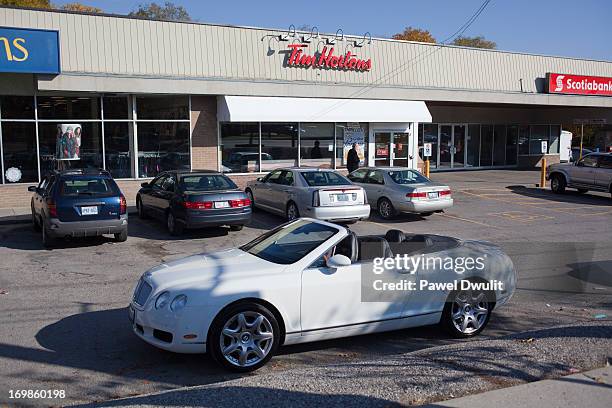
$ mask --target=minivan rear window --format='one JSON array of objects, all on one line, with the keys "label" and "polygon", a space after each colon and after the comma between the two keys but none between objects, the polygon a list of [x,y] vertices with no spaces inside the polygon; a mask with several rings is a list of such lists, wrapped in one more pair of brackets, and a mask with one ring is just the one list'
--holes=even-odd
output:
[{"label": "minivan rear window", "polygon": [[60,181],[59,191],[61,196],[70,196],[75,197],[79,196],[98,197],[103,197],[112,196],[117,194],[114,184],[110,179],[95,177],[78,177],[76,178],[64,179]]}]

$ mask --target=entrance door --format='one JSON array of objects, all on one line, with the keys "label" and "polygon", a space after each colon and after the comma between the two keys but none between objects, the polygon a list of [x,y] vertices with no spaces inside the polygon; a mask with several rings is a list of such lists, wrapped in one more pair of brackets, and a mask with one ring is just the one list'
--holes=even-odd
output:
[{"label": "entrance door", "polygon": [[401,132],[375,132],[375,153],[374,158],[376,167],[385,166],[396,166],[407,167],[409,162],[409,133]]},{"label": "entrance door", "polygon": [[467,131],[466,130],[467,126],[463,124],[456,125],[439,125],[439,153],[439,168],[460,168],[464,167],[465,159],[465,143]]}]

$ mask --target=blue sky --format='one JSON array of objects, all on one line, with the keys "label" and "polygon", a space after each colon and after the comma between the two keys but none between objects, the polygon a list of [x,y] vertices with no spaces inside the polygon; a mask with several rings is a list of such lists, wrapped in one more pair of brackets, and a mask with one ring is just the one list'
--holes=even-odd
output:
[{"label": "blue sky", "polygon": [[[310,0],[290,1],[267,0],[183,1],[178,0],[174,3],[183,5],[194,19],[204,22],[285,29],[291,24],[317,26],[321,32],[334,32],[341,27],[346,34],[361,34],[369,30],[374,37],[388,37],[409,25],[427,29],[440,41],[458,29],[481,4],[483,0],[394,0],[370,0],[334,1]],[[598,59],[612,61],[612,0],[493,0],[464,35],[482,35],[498,44],[498,49],[543,54]],[[85,4],[94,5],[110,13],[125,14],[143,1],[81,0]]]}]

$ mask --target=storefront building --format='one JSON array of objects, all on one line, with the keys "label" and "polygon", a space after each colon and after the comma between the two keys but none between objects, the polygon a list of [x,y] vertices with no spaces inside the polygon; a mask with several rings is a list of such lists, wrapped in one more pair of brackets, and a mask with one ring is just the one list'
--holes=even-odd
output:
[{"label": "storefront building", "polygon": [[0,167],[0,207],[29,206],[28,185],[37,183],[51,169],[71,167],[99,167],[111,172],[131,201],[141,181],[169,169],[213,169],[226,172],[241,185],[260,174],[280,166],[314,166],[344,170],[346,153],[354,142],[359,145],[364,165],[421,167],[424,143],[432,143],[431,169],[435,171],[535,166],[544,155],[551,161],[559,160],[561,131],[587,124],[593,135],[593,148],[607,149],[612,143],[612,63],[397,41],[359,36],[332,35],[190,23],[180,23],[64,12],[0,8]]}]

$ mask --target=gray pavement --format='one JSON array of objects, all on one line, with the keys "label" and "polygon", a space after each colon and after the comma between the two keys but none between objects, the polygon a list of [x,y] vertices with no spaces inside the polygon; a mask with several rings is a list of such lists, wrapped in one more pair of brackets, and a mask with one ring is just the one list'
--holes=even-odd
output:
[{"label": "gray pavement", "polygon": [[[126,243],[117,244],[106,238],[68,242],[51,250],[43,250],[39,235],[26,224],[0,225],[0,404],[23,405],[58,405],[106,400],[192,386],[212,385],[243,377],[221,371],[204,356],[186,356],[163,352],[142,342],[131,333],[125,308],[135,283],[143,271],[160,262],[199,252],[240,245],[282,222],[281,218],[257,211],[250,226],[238,233],[222,228],[191,232],[179,238],[171,237],[158,222],[130,217],[130,236]],[[381,233],[392,227],[411,232],[430,232],[472,239],[485,239],[501,244],[513,259],[519,272],[518,290],[509,304],[495,311],[489,326],[478,339],[495,341],[509,335],[567,325],[605,325],[612,315],[612,200],[604,194],[570,194],[559,196],[533,187],[538,178],[537,172],[503,171],[486,171],[466,173],[436,173],[432,178],[450,183],[456,205],[446,212],[425,218],[407,215],[386,222],[374,214],[370,220],[350,226],[358,233]],[[269,374],[282,376],[316,367],[349,363],[359,367],[365,363],[464,343],[450,338],[434,326],[281,348],[269,365],[247,377],[262,382]],[[67,399],[60,401],[7,401],[8,389],[66,389]],[[575,350],[576,343],[557,335],[556,340],[560,349]],[[500,364],[511,363],[516,355],[503,353],[496,356]],[[376,391],[365,382],[361,385],[373,396]],[[436,399],[449,399],[450,388]],[[391,365],[386,376],[394,376]],[[315,391],[321,386],[309,383]]]}]

